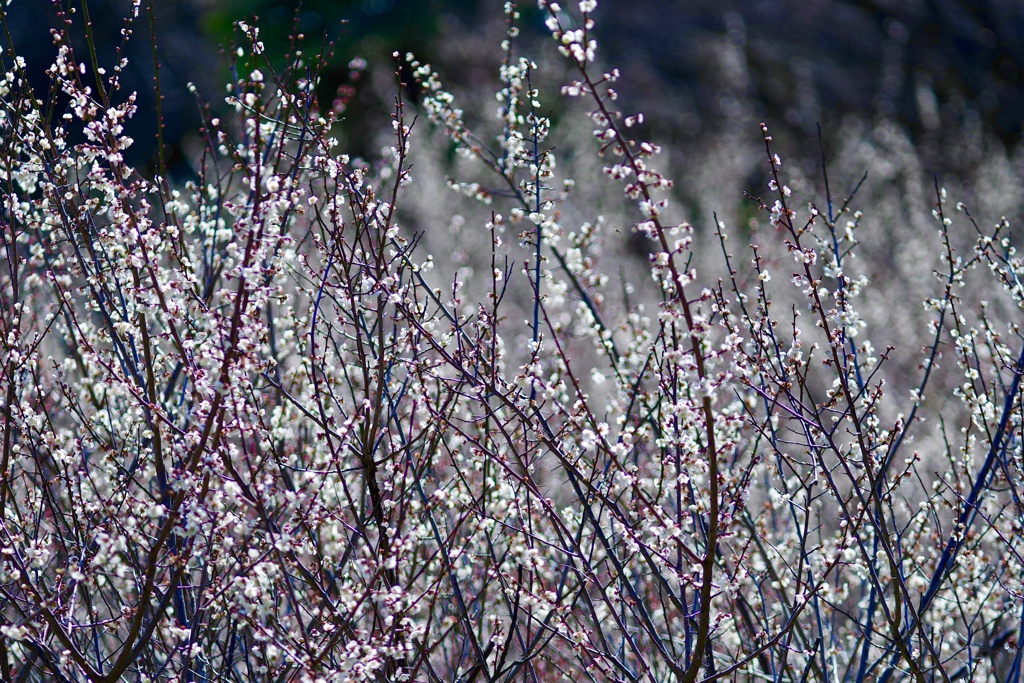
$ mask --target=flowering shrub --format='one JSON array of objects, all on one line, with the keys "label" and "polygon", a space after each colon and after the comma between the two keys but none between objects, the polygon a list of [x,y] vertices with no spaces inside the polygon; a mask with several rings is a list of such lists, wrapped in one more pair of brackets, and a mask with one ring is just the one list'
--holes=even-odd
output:
[{"label": "flowering shrub", "polygon": [[104,71],[93,54],[83,59],[60,30],[49,97],[28,89],[24,62],[8,54],[1,89],[3,451],[0,478],[0,675],[4,680],[177,681],[794,680],[1013,680],[1021,677],[1022,532],[1022,267],[1005,221],[986,229],[936,187],[933,253],[917,255],[923,271],[936,274],[920,320],[876,330],[860,304],[876,287],[857,260],[863,228],[855,194],[836,203],[825,174],[823,201],[799,202],[764,125],[766,195],[750,198],[764,218],[740,244],[717,224],[718,264],[687,222],[670,220],[673,182],[657,169],[658,145],[640,138],[644,117],[618,109],[615,71],[598,68],[592,0],[567,9],[543,0],[539,6],[571,76],[560,95],[584,104],[604,173],[585,182],[620,188],[649,261],[646,281],[626,281],[609,251],[611,224],[601,215],[569,218],[576,183],[561,174],[538,63],[516,53],[518,12],[508,4],[497,136],[476,132],[431,66],[397,55],[397,68],[416,80],[417,106],[475,170],[450,186],[489,207],[489,220],[467,227],[485,237],[472,259],[477,273],[441,271],[404,223],[403,200],[418,182],[410,163],[419,131],[397,78],[389,155],[376,165],[344,155],[313,93],[322,59],[297,55],[283,73],[269,67],[256,27],[240,22],[239,77],[230,84],[231,117],[206,117],[194,180],[145,177],[122,160],[135,96],[118,91],[119,64]]}]

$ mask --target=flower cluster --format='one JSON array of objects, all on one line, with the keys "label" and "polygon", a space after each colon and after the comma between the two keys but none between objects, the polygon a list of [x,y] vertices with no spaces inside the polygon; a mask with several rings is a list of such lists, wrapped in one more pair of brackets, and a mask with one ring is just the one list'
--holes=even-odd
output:
[{"label": "flower cluster", "polygon": [[[787,176],[763,124],[766,197],[749,197],[760,216],[734,256],[726,223],[714,221],[721,266],[711,265],[646,132],[644,116],[619,106],[619,70],[599,68],[593,0],[569,9],[543,0],[538,5],[557,47],[549,58],[520,56],[519,9],[507,3],[492,122],[472,125],[431,66],[396,54],[395,103],[381,159],[369,162],[341,152],[334,124],[340,103],[323,111],[315,94],[324,59],[301,56],[276,69],[254,25],[242,22],[225,109],[206,108],[193,178],[172,179],[161,154],[155,174],[142,173],[124,161],[137,97],[119,90],[123,59],[108,73],[92,60],[79,62],[67,31],[56,31],[49,100],[31,90],[24,61],[14,55],[0,78],[0,307],[0,677],[4,680],[253,681],[732,680],[1018,680],[1022,667],[1022,414],[1024,267],[1006,220],[983,230],[963,205],[951,216],[944,189],[935,187],[936,253],[918,255],[936,279],[909,342],[877,323],[872,272],[858,258],[871,234],[854,191],[837,203],[823,172],[825,203],[797,206],[802,184]],[[444,217],[468,267],[447,273],[423,250],[409,198],[419,185],[419,142],[401,76],[406,66],[417,84],[418,105],[458,153],[449,187],[486,207],[479,223],[452,211]],[[565,175],[575,160],[554,143],[578,113],[595,167],[586,185]],[[642,253],[643,279],[627,278],[628,258],[613,252],[617,224]],[[575,197],[590,183],[628,207],[613,218]],[[560,101],[548,98],[551,58],[570,71]],[[914,346],[915,369],[893,369],[896,343]],[[472,231],[482,250],[460,243]],[[460,198],[430,198],[446,208]]]}]

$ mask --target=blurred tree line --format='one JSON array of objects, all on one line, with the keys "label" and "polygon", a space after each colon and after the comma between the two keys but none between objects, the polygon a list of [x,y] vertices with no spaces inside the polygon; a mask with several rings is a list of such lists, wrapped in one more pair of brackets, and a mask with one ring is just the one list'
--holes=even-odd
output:
[{"label": "blurred tree line", "polygon": [[[849,112],[896,120],[924,141],[944,128],[981,124],[1010,147],[1019,141],[1024,111],[1024,4],[1018,0],[637,0],[629,3],[605,0],[596,13],[603,58],[627,75],[620,88],[659,128],[667,143],[711,133],[719,122],[746,112],[802,135],[813,131],[819,121],[828,128]],[[185,86],[192,81],[211,104],[220,103],[229,62],[221,47],[234,40],[234,21],[258,17],[269,55],[283,55],[295,31],[304,35],[309,53],[325,40],[335,42],[335,57],[324,74],[318,94],[323,104],[354,88],[345,123],[358,153],[365,123],[378,121],[379,108],[391,105],[354,84],[349,61],[358,55],[370,61],[388,59],[393,51],[412,51],[454,73],[474,65],[444,63],[444,56],[467,54],[441,48],[483,33],[502,21],[500,0],[162,0],[154,4],[168,153],[173,165],[198,125],[197,106]],[[52,61],[54,52],[48,32],[59,24],[58,11],[76,11],[74,28],[84,51],[83,0],[16,0],[6,8],[8,30],[17,52],[28,60],[37,93],[48,87],[43,71]],[[134,123],[132,163],[149,164],[155,155],[153,61],[147,37],[150,29],[146,3],[126,49],[130,67],[123,80],[126,92],[139,91],[139,114]],[[86,6],[94,28],[100,63],[113,64],[130,0],[90,0]],[[532,14],[526,11],[524,33],[541,34]]]}]

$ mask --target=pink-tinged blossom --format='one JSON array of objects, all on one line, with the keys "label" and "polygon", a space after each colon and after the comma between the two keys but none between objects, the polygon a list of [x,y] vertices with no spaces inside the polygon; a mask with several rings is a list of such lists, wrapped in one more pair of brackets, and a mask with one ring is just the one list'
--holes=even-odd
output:
[{"label": "pink-tinged blossom", "polygon": [[[686,222],[691,187],[678,191],[640,113],[624,114],[611,84],[632,78],[600,63],[593,0],[560,5],[539,2],[554,44],[527,58],[514,4],[506,3],[493,98],[444,87],[439,71],[407,54],[393,80],[394,109],[373,160],[346,155],[333,109],[313,107],[319,61],[296,53],[284,68],[267,56],[257,25],[238,22],[238,80],[229,85],[223,117],[207,119],[191,179],[138,171],[125,161],[137,99],[116,86],[125,62],[95,75],[62,28],[49,75],[67,105],[41,105],[23,87],[25,64],[15,56],[0,81],[0,230],[6,250],[0,273],[0,433],[0,677],[16,680],[200,680],[223,675],[246,681],[573,680],[819,679],[839,670],[892,681],[1011,676],[1019,662],[999,649],[1017,637],[1021,589],[1020,424],[1022,265],[1007,220],[985,228],[937,189],[926,249],[901,243],[878,258],[871,212],[804,192],[811,180],[785,177],[766,125],[761,128],[772,196],[752,199],[750,224],[728,236],[728,220],[714,221],[715,234]],[[938,278],[904,321],[904,302],[878,283],[911,260]],[[420,125],[400,77],[416,81]],[[377,68],[353,59],[354,73]]]}]

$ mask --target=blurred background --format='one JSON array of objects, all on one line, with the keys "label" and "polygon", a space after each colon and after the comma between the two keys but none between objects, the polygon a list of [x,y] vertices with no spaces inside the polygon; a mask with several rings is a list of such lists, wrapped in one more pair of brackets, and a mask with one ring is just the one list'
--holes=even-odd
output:
[{"label": "blurred background", "polygon": [[[602,59],[630,76],[620,87],[631,106],[645,111],[660,141],[677,146],[737,124],[748,128],[756,139],[758,120],[770,121],[776,134],[816,146],[816,124],[834,132],[850,114],[894,122],[908,132],[924,155],[925,164],[942,160],[945,172],[957,172],[958,159],[942,158],[943,132],[975,125],[1011,148],[1019,143],[1024,112],[1024,3],[1015,0],[605,0],[596,12]],[[304,33],[310,51],[325,37],[336,42],[336,56],[319,88],[321,100],[332,100],[350,81],[349,60],[358,55],[372,63],[389,62],[392,51],[411,52],[438,65],[451,81],[470,87],[494,78],[495,44],[503,31],[502,1],[494,0],[221,0],[161,0],[155,4],[168,142],[174,150],[196,125],[196,108],[184,85],[192,80],[212,103],[218,100],[229,71],[221,50],[235,38],[234,21],[258,17],[269,55],[283,55],[294,32]],[[57,24],[56,11],[48,0],[17,0],[5,9],[16,50],[27,59],[40,87],[46,87],[42,71],[54,60],[49,29]],[[147,39],[149,23],[145,8],[126,49],[131,65],[125,88],[140,91],[138,129],[152,129],[152,60]],[[88,6],[102,61],[112,62],[130,0],[89,0]],[[382,103],[370,87],[354,96],[348,122],[353,130]],[[539,15],[524,7],[524,30],[528,40],[544,34]],[[135,162],[153,156],[153,135],[136,135]],[[59,4],[77,8],[75,0]]]}]

